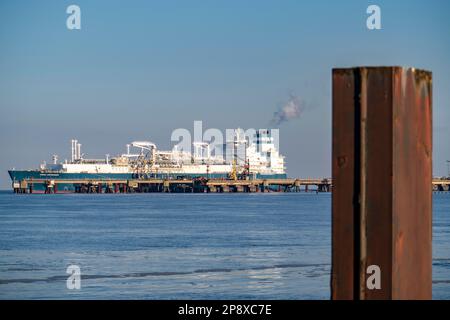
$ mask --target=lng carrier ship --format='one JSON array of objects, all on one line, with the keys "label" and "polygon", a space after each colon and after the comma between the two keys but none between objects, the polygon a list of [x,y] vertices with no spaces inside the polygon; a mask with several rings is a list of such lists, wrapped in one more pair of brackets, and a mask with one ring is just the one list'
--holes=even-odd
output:
[{"label": "lng carrier ship", "polygon": [[[30,170],[8,170],[14,189],[18,188],[22,181],[51,181],[58,184],[59,192],[75,192],[76,185],[69,181],[80,180],[92,180],[108,182],[109,180],[154,179],[236,179],[236,176],[257,179],[286,179],[284,158],[276,148],[271,131],[266,129],[256,130],[251,136],[245,135],[242,129],[236,129],[231,139],[219,146],[203,142],[192,142],[192,150],[186,151],[176,146],[170,151],[159,150],[155,144],[149,141],[135,141],[127,144],[125,153],[112,157],[106,155],[104,159],[87,159],[81,151],[81,144],[76,140],[71,140],[71,159],[63,162],[58,162],[58,156],[53,154],[52,163],[42,163],[38,169]],[[42,192],[46,191],[46,184],[33,184],[33,192]]]}]

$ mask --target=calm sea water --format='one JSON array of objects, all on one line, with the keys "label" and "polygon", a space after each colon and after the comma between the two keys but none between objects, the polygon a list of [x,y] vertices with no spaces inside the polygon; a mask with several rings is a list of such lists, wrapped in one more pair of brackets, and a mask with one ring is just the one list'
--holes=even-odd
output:
[{"label": "calm sea water", "polygon": [[[0,299],[325,299],[329,298],[331,235],[331,194],[158,194],[124,195],[15,195],[3,192],[0,196]],[[450,194],[434,194],[433,297],[439,299],[450,299]],[[73,263],[81,268],[81,290],[66,289],[66,268]]]}]

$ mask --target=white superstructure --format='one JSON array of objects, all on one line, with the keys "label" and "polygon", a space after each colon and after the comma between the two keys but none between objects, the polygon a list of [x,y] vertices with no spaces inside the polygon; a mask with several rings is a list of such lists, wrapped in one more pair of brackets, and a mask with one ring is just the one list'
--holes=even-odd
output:
[{"label": "white superstructure", "polygon": [[235,129],[232,137],[221,146],[213,145],[203,141],[193,142],[192,147],[192,152],[181,150],[176,146],[170,151],[158,150],[155,143],[148,141],[135,141],[126,145],[126,153],[113,157],[106,155],[105,159],[85,159],[81,151],[81,144],[76,140],[72,140],[71,155],[71,160],[63,163],[57,163],[57,155],[53,155],[53,164],[43,164],[40,169],[69,173],[104,174],[128,174],[132,173],[145,174],[172,174],[177,175],[184,174],[189,175],[228,174],[234,171],[240,173],[268,175],[285,175],[284,157],[279,154],[270,130],[257,130],[246,134],[240,129]]}]

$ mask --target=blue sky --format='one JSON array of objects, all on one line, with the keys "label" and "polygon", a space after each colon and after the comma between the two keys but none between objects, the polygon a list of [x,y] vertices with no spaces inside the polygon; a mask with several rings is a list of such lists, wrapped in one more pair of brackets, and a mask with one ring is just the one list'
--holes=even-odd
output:
[{"label": "blue sky", "polygon": [[[202,120],[207,128],[255,128],[266,127],[274,112],[294,94],[304,101],[306,108],[301,117],[280,126],[281,152],[287,156],[288,175],[302,177],[322,177],[331,175],[331,68],[361,65],[402,65],[433,70],[434,100],[434,175],[443,175],[447,173],[446,160],[450,158],[450,2],[445,0],[375,1],[193,1],[75,1],[0,1],[0,189],[9,188],[8,168],[33,168],[56,152],[62,159],[70,157],[70,139],[77,138],[83,145],[83,151],[94,158],[122,152],[126,143],[132,140],[152,140],[163,148],[169,148],[171,131],[177,127],[192,129],[194,120]],[[370,31],[366,28],[366,9],[369,4],[379,4],[382,14],[382,30]],[[82,14],[82,30],[70,31],[66,28],[66,7],[71,4],[80,5]]]}]

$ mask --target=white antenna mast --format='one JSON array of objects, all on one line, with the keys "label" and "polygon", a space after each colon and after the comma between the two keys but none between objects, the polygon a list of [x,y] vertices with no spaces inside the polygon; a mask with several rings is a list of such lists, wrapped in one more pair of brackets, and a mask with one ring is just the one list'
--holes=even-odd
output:
[{"label": "white antenna mast", "polygon": [[72,139],[71,142],[71,159],[73,163],[77,158],[77,143],[78,141],[74,139]]}]

